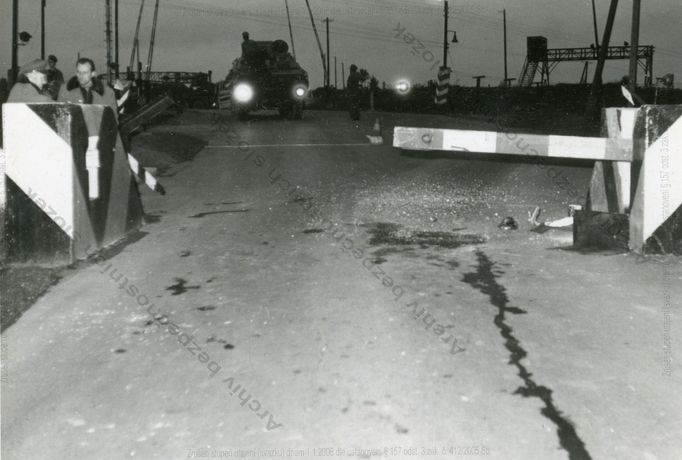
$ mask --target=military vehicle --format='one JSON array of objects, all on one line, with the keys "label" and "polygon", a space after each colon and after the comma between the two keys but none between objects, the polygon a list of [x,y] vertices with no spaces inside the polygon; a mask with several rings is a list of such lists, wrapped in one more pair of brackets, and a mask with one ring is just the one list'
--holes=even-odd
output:
[{"label": "military vehicle", "polygon": [[231,108],[242,120],[247,118],[250,112],[261,109],[277,109],[282,117],[296,120],[301,119],[304,107],[304,100],[308,92],[309,81],[307,72],[296,62],[289,52],[288,44],[282,40],[273,41],[252,41],[250,51],[247,55],[235,60],[220,92],[220,109]]}]

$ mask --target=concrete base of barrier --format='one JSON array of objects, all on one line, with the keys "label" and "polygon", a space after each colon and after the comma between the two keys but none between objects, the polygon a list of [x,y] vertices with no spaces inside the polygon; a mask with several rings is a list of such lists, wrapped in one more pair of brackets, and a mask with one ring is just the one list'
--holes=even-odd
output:
[{"label": "concrete base of barrier", "polygon": [[627,252],[629,240],[629,220],[627,215],[623,214],[589,211],[577,211],[574,215],[573,236],[574,248],[588,250],[613,250]]},{"label": "concrete base of barrier", "polygon": [[101,106],[66,104],[12,104],[3,104],[4,143],[6,160],[6,192],[5,226],[2,236],[6,259],[11,262],[43,261],[60,262],[83,259],[100,249],[113,245],[141,226],[143,213],[138,190],[128,165],[128,160],[119,137],[114,113],[110,108]]},{"label": "concrete base of barrier", "polygon": [[59,226],[10,179],[6,179],[6,192],[7,200],[4,212],[3,247],[4,259],[8,262],[24,262],[56,264],[72,263],[72,240]]}]

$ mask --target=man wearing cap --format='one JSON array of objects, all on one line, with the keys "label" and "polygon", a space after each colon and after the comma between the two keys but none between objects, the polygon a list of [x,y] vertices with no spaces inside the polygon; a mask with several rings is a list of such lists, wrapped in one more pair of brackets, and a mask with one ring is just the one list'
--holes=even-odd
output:
[{"label": "man wearing cap", "polygon": [[56,68],[56,64],[58,61],[55,55],[49,55],[47,61],[48,65],[47,76],[48,87],[50,92],[54,100],[57,100],[60,88],[64,83],[64,78],[62,72]]},{"label": "man wearing cap", "polygon": [[97,78],[94,63],[90,58],[81,58],[77,60],[76,71],[76,76],[70,79],[66,85],[66,91],[61,91],[59,97],[60,102],[87,104],[106,105],[112,108],[116,118],[118,117],[117,110],[117,104],[114,91]]},{"label": "man wearing cap", "polygon": [[54,102],[46,86],[47,82],[47,64],[44,60],[36,59],[27,63],[20,67],[16,83],[11,90],[7,102],[12,103]]}]

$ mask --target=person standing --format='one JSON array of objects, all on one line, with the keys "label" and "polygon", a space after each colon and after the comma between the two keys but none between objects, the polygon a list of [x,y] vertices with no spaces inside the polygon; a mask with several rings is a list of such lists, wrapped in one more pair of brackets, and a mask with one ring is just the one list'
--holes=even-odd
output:
[{"label": "person standing", "polygon": [[242,51],[242,58],[248,65],[253,66],[257,64],[258,50],[258,45],[252,40],[250,38],[249,32],[246,31],[242,33],[243,41],[241,45]]},{"label": "person standing", "polygon": [[117,103],[114,91],[97,78],[94,62],[88,58],[81,58],[77,60],[76,69],[76,76],[72,77],[66,85],[66,91],[61,91],[59,97],[60,102],[87,104],[105,105],[111,107],[117,120],[118,118]]},{"label": "person standing", "polygon": [[61,87],[64,83],[63,73],[55,66],[58,61],[55,55],[49,55],[47,61],[48,66],[47,73],[47,82],[50,93],[55,101],[58,99],[59,91]]},{"label": "person standing", "polygon": [[47,64],[44,60],[36,59],[27,63],[20,67],[15,85],[11,89],[7,101],[9,103],[19,103],[54,102],[47,88]]},{"label": "person standing", "polygon": [[360,89],[363,79],[356,65],[352,63],[346,85],[350,108],[349,112],[352,120],[357,121],[360,119]]}]

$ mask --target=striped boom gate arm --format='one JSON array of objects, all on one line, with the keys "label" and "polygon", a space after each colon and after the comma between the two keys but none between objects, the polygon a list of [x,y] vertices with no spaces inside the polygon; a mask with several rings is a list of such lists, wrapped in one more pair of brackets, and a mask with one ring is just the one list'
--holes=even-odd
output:
[{"label": "striped boom gate arm", "polygon": [[546,157],[595,160],[587,205],[588,210],[629,215],[629,249],[636,252],[644,252],[648,240],[655,238],[662,250],[682,251],[682,105],[666,106],[645,105],[637,108],[605,108],[602,132],[606,137],[562,136],[483,131],[395,126],[394,131],[393,146],[405,150],[467,152],[473,153]]},{"label": "striped boom gate arm", "polygon": [[402,127],[396,126],[394,130],[393,146],[406,150],[430,150],[528,156],[537,156],[594,160],[631,161],[633,153],[632,140],[609,138],[529,134],[466,130]]}]

